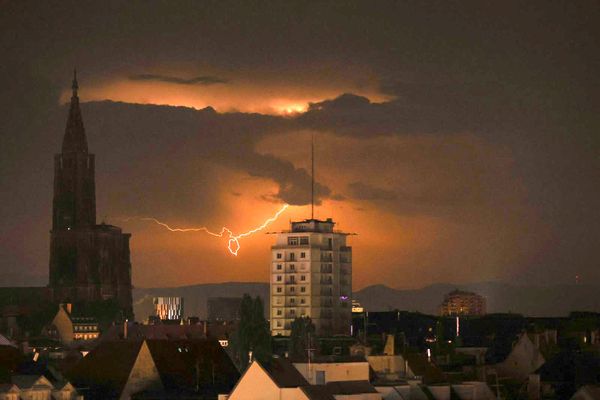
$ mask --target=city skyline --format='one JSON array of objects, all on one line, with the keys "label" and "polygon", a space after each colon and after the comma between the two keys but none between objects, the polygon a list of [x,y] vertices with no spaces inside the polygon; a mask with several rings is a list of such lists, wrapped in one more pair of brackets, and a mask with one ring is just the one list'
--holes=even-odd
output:
[{"label": "city skyline", "polygon": [[[397,4],[381,10],[356,3],[342,12],[336,5],[280,5],[275,19],[270,8],[222,5],[209,11],[190,5],[169,13],[154,30],[147,27],[165,11],[157,4],[142,8],[123,4],[120,14],[62,4],[56,8],[42,5],[30,14],[20,3],[11,3],[3,21],[2,48],[10,61],[3,65],[1,144],[7,153],[0,163],[2,210],[0,279],[3,285],[46,285],[52,196],[52,156],[59,151],[67,112],[71,69],[78,67],[82,113],[91,152],[97,154],[98,220],[118,225],[132,234],[131,248],[133,285],[140,287],[171,286],[230,281],[268,281],[271,237],[262,233],[245,238],[238,258],[228,253],[225,241],[197,234],[178,235],[132,217],[152,217],[174,226],[227,226],[240,233],[258,226],[287,203],[291,206],[267,230],[276,231],[310,216],[310,139],[316,136],[316,219],[334,218],[344,231],[359,233],[353,240],[353,289],[375,284],[413,288],[435,283],[462,283],[492,281],[600,284],[595,245],[598,235],[598,138],[593,106],[598,87],[596,45],[585,5],[550,5],[544,8],[489,4],[458,11],[452,6],[434,3],[406,10]],[[85,28],[87,40],[77,39]],[[124,24],[104,30],[116,21]]]}]

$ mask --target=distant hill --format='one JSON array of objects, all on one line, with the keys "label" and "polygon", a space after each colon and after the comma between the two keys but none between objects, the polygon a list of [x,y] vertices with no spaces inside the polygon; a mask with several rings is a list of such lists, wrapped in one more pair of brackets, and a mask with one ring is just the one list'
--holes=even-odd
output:
[{"label": "distant hill", "polygon": [[[512,312],[532,316],[566,316],[572,311],[591,311],[600,312],[600,286],[590,285],[525,286],[494,282],[461,285],[445,284],[435,284],[419,289],[407,290],[390,288],[384,285],[376,285],[367,287],[354,293],[354,297],[369,311],[403,310],[414,311],[430,314],[437,314],[437,307],[442,301],[445,294],[455,289],[473,291],[486,297],[488,312]],[[255,296],[262,296],[268,310],[269,302],[269,284],[260,282],[227,282],[229,283],[207,284],[169,288],[134,289],[134,311],[138,320],[144,320],[152,311],[152,296],[180,296],[185,298],[185,314],[205,318],[207,313],[206,304],[208,297],[240,297],[245,293]]]}]

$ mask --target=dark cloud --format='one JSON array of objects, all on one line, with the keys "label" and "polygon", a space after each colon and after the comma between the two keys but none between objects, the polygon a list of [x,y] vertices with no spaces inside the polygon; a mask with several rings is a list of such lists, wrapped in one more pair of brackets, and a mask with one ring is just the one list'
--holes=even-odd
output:
[{"label": "dark cloud", "polygon": [[171,83],[183,85],[205,85],[222,84],[230,82],[225,79],[213,76],[199,76],[191,78],[184,78],[173,76],[164,75],[146,74],[141,74],[137,75],[132,75],[128,78],[133,81],[153,81]]},{"label": "dark cloud", "polygon": [[353,182],[348,185],[348,189],[351,197],[359,200],[363,200],[380,201],[380,200],[389,201],[397,199],[397,195],[394,191],[380,188],[371,185],[366,183],[360,182]]}]

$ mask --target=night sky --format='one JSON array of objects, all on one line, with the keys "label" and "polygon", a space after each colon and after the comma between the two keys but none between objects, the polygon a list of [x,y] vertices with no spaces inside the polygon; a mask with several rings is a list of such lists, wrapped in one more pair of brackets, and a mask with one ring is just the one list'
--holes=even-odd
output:
[{"label": "night sky", "polygon": [[199,233],[171,233],[150,222],[129,217],[154,217],[178,227],[206,226],[218,231],[224,224],[239,233],[255,227],[287,203],[292,206],[267,231],[287,229],[289,220],[310,217],[310,141],[314,134],[318,218],[334,217],[339,229],[358,234],[349,238],[354,252],[354,289],[379,282],[396,288],[419,287],[434,283],[504,282],[546,284],[581,282],[599,284],[600,192],[599,2],[580,1],[550,2],[459,1],[275,3],[253,2],[52,2],[0,1],[0,285],[43,285],[47,283],[54,154],[59,152],[65,127],[73,66],[77,66],[84,123],[91,153],[96,154],[97,220],[121,226],[132,235],[133,282],[138,287],[169,286],[228,281],[267,281],[272,236],[261,233],[242,240],[238,258],[228,254],[226,241]]}]

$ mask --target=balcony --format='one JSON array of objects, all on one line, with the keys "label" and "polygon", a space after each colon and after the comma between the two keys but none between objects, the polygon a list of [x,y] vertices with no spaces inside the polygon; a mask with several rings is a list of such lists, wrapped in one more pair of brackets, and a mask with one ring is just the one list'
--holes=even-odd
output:
[{"label": "balcony", "polygon": [[334,282],[333,281],[332,277],[323,277],[320,279],[320,283],[323,284],[330,285]]}]

